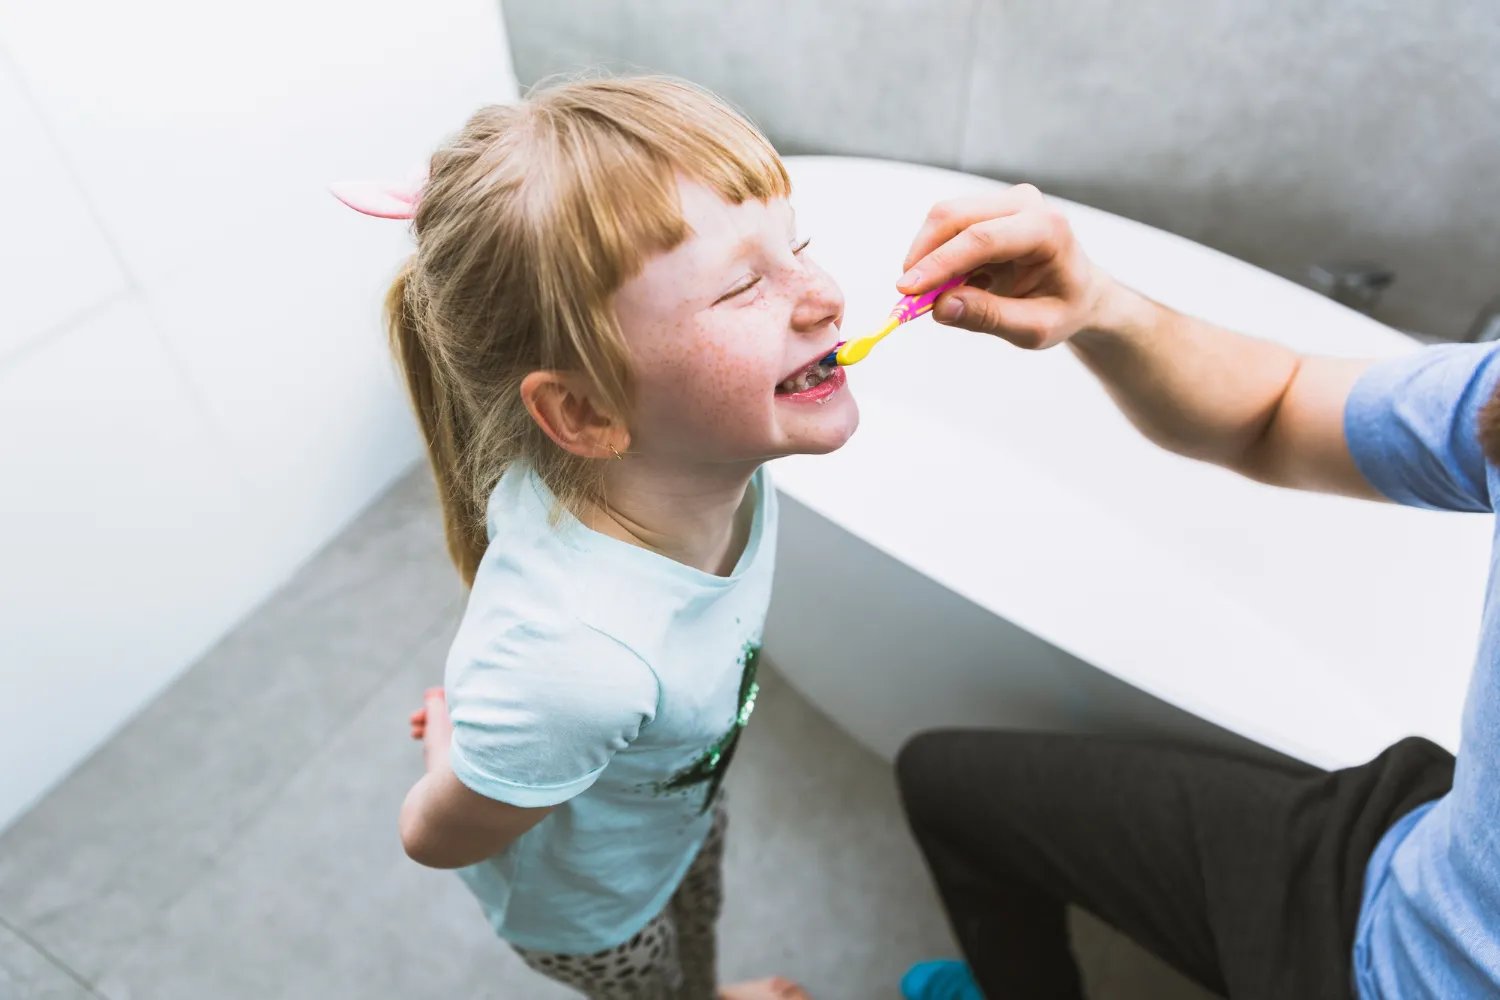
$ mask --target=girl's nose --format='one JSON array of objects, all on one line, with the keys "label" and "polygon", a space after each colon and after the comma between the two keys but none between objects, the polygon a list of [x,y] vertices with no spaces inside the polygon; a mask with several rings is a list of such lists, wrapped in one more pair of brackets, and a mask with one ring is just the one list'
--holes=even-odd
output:
[{"label": "girl's nose", "polygon": [[809,279],[795,308],[791,320],[793,328],[801,332],[810,332],[819,330],[831,323],[837,324],[841,321],[845,303],[841,289],[833,279],[819,268],[809,268]]}]

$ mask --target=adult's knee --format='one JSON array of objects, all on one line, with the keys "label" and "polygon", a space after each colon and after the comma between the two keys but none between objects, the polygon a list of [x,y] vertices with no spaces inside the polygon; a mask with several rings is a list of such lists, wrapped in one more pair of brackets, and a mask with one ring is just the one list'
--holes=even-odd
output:
[{"label": "adult's knee", "polygon": [[992,823],[1008,822],[1012,814],[1032,811],[1037,796],[1066,796],[1069,786],[1082,768],[1074,766],[1082,739],[1055,734],[994,729],[990,730],[938,730],[915,735],[897,752],[896,773],[903,803],[912,826],[933,825],[952,817],[965,824],[980,812]]},{"label": "adult's knee", "polygon": [[918,784],[924,774],[941,768],[941,757],[947,753],[947,746],[951,739],[951,734],[941,731],[929,731],[919,733],[909,738],[898,750],[895,761],[895,769],[898,783],[903,791]]},{"label": "adult's knee", "polygon": [[964,796],[955,762],[964,734],[954,731],[928,731],[913,736],[899,749],[895,762],[897,784],[908,821],[915,828],[931,825],[951,810],[961,808]]}]

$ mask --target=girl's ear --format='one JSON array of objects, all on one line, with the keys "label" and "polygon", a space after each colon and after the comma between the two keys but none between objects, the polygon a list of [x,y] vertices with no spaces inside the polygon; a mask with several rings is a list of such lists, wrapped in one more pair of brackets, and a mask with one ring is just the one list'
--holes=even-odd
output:
[{"label": "girl's ear", "polygon": [[588,458],[613,458],[628,448],[629,435],[623,423],[598,405],[585,382],[577,373],[554,371],[534,371],[524,377],[520,389],[522,400],[535,422],[554,443],[572,454]]}]

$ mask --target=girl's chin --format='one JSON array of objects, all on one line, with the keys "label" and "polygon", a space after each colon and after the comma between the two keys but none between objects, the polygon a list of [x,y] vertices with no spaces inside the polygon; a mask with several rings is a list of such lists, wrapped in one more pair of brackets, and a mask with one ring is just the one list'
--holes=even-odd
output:
[{"label": "girl's chin", "polygon": [[851,398],[845,412],[835,412],[830,408],[824,413],[817,415],[823,419],[809,421],[810,426],[798,427],[789,436],[787,453],[816,455],[830,453],[839,449],[850,439],[858,427],[859,414]]}]

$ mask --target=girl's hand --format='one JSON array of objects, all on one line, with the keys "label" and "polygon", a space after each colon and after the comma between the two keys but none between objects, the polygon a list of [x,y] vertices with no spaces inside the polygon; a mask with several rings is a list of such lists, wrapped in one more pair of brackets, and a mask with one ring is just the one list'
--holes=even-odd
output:
[{"label": "girl's hand", "polygon": [[440,687],[431,687],[424,693],[424,705],[410,715],[411,739],[422,741],[425,769],[429,772],[447,765],[452,726],[445,699],[444,689]]},{"label": "girl's hand", "polygon": [[1025,183],[996,194],[938,202],[929,213],[912,244],[904,265],[907,270],[896,286],[904,294],[920,294],[963,272],[974,272],[968,284],[945,293],[938,300],[932,314],[940,323],[995,335],[1025,349],[1045,349],[1064,342],[1080,330],[1102,326],[1114,281],[1085,257],[1065,217],[1049,208],[1037,188]]}]

